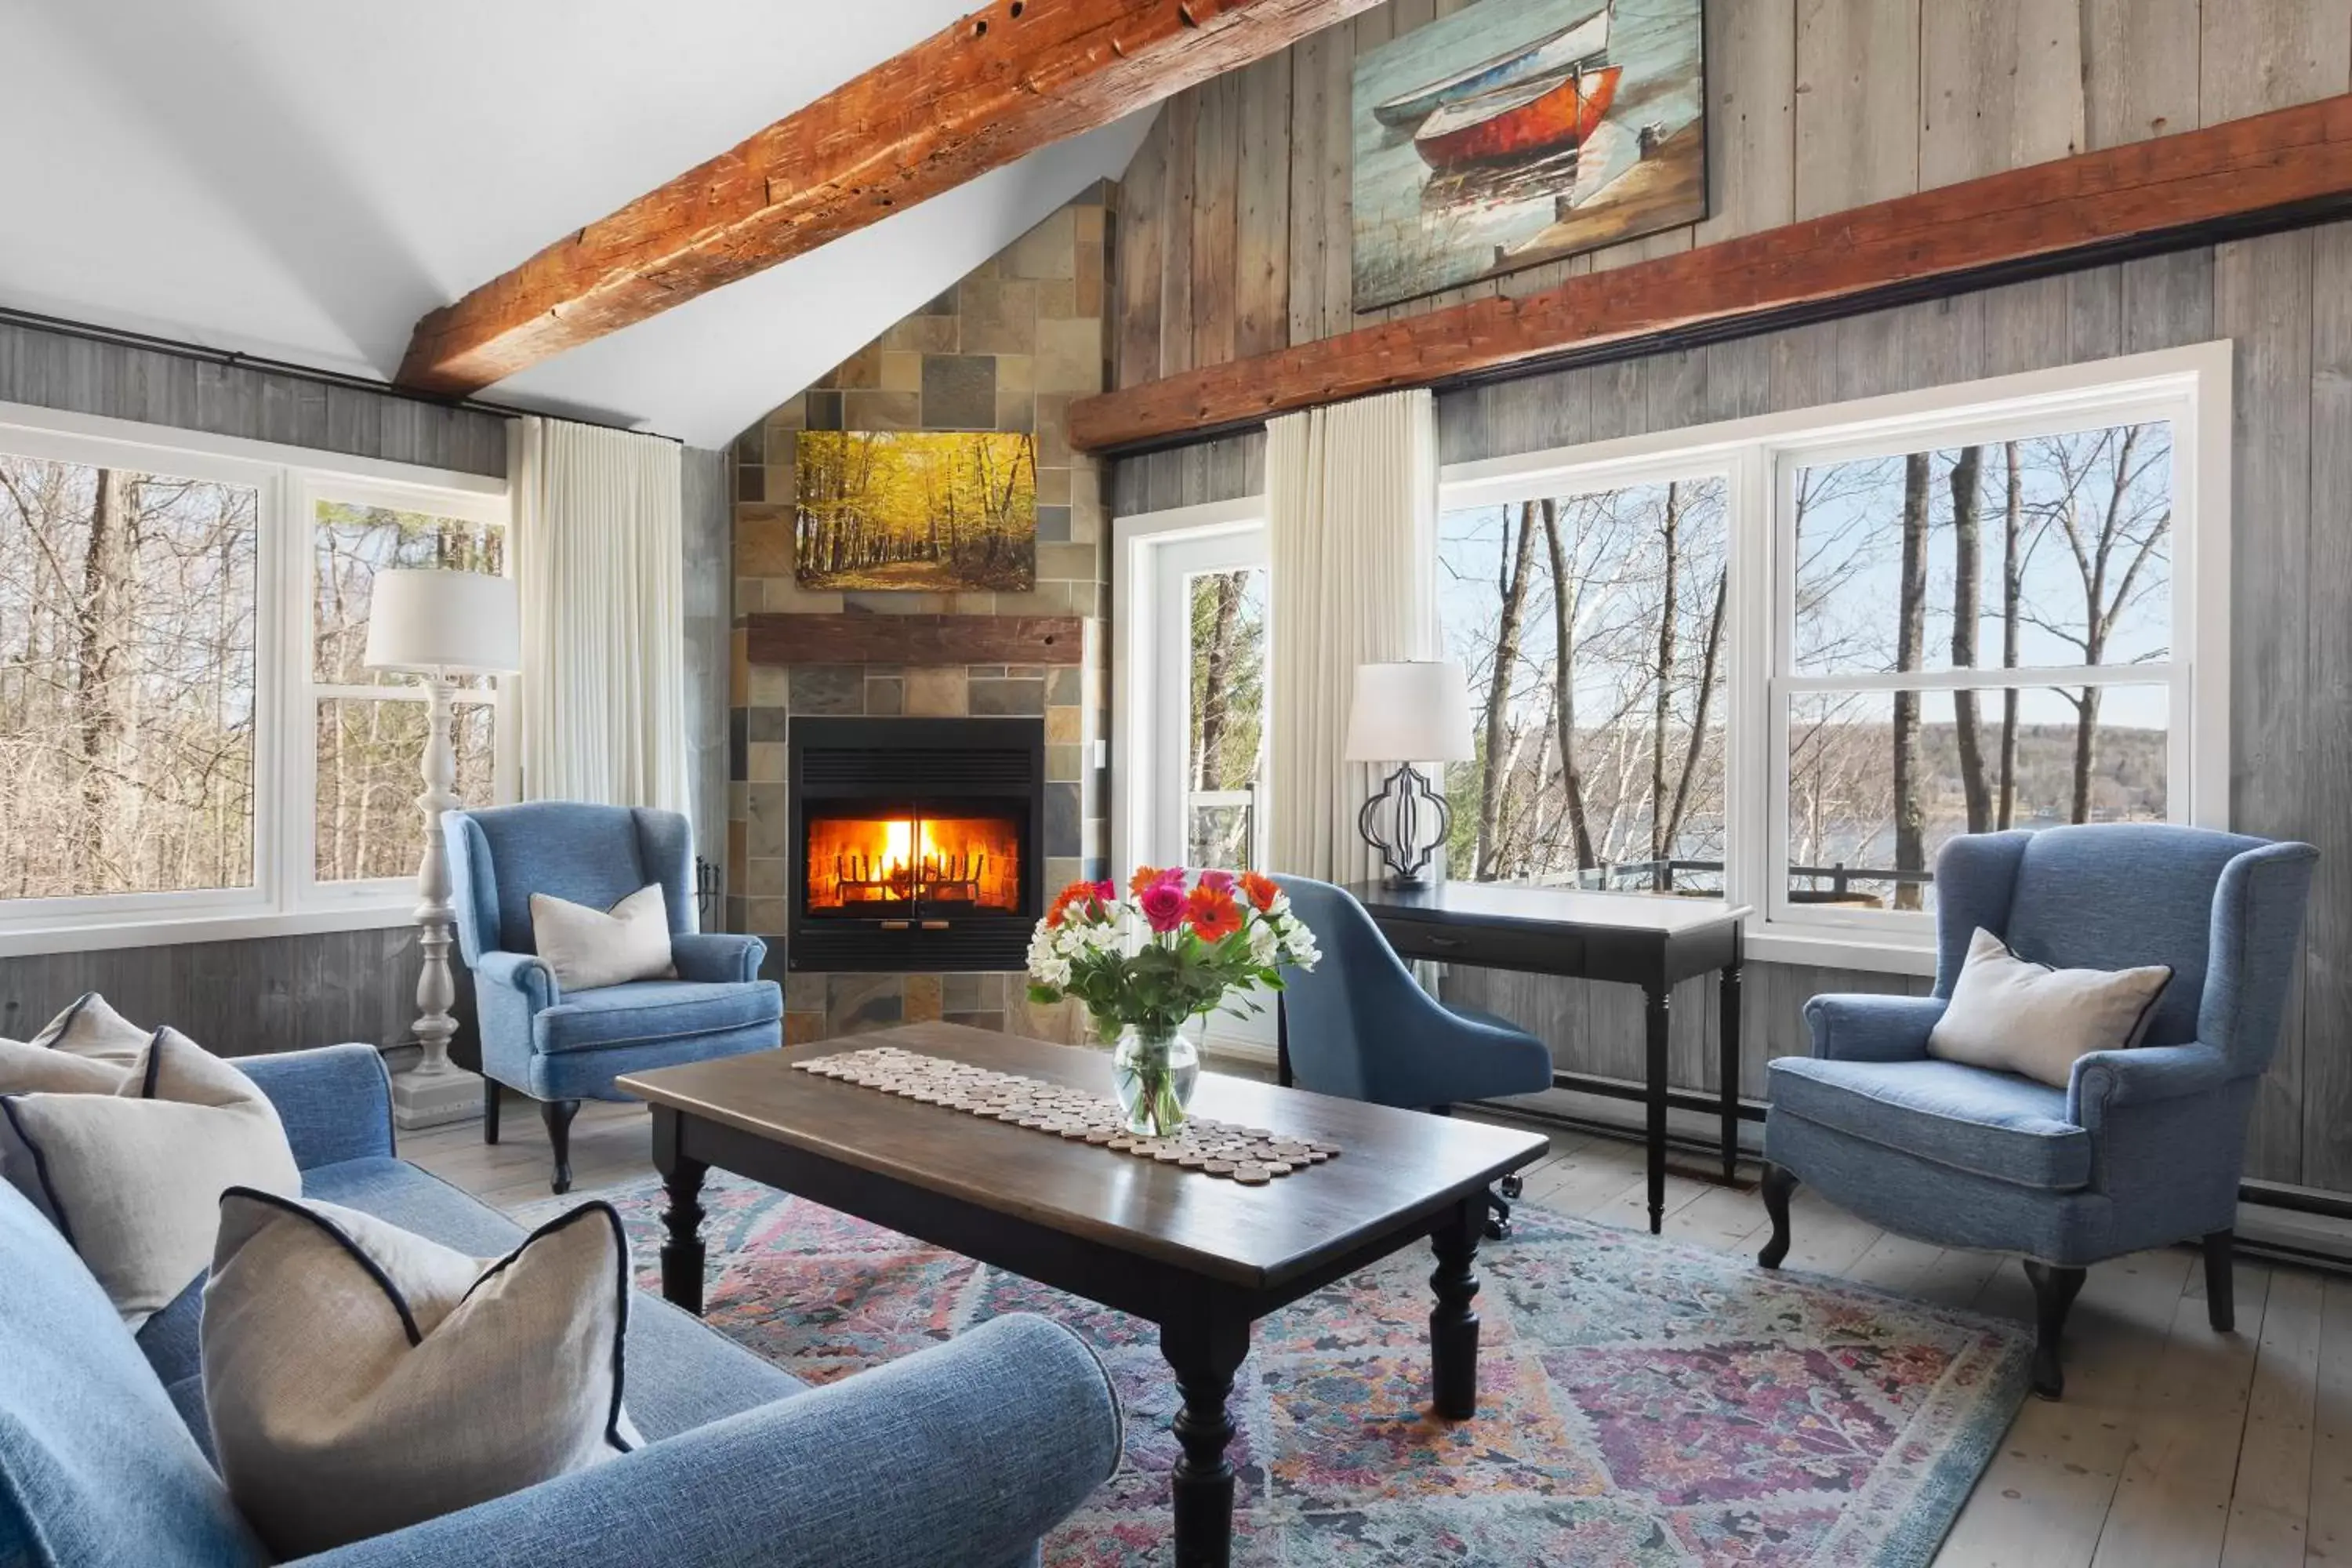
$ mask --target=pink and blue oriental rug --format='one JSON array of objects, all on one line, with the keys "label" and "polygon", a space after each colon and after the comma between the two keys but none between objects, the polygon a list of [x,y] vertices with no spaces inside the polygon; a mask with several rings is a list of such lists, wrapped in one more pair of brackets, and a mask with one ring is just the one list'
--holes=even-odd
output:
[{"label": "pink and blue oriental rug", "polygon": [[[1749,1260],[1520,1205],[1513,1237],[1481,1247],[1481,1415],[1450,1425],[1427,1415],[1427,1254],[1416,1247],[1261,1322],[1235,1386],[1236,1562],[1258,1568],[1742,1564],[1887,1568],[1928,1562],[2025,1395],[2029,1338],[2021,1326],[1919,1304],[1837,1281],[1759,1270]],[[1128,1403],[1127,1457],[1122,1471],[1047,1542],[1045,1563],[1063,1568],[1128,1568],[1166,1562],[1175,1391],[1149,1325],[761,1186],[715,1175],[706,1192],[709,1322],[804,1380],[821,1384],[940,1342],[987,1316],[1024,1310],[1059,1319],[1097,1347]],[[614,1194],[654,1289],[661,1194],[652,1183]]]}]

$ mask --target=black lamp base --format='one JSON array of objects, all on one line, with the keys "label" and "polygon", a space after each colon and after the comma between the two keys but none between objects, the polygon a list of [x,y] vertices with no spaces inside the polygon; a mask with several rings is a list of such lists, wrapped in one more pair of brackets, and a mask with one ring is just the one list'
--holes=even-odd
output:
[{"label": "black lamp base", "polygon": [[1379,851],[1387,871],[1382,885],[1395,891],[1430,887],[1428,869],[1434,851],[1447,840],[1451,827],[1451,811],[1444,797],[1417,768],[1407,763],[1399,766],[1360,809],[1359,819],[1360,837]]}]

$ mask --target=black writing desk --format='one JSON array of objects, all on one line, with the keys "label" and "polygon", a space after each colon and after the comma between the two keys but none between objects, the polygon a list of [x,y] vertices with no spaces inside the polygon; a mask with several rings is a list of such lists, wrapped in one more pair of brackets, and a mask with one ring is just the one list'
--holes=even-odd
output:
[{"label": "black writing desk", "polygon": [[[1667,1109],[1714,1110],[1719,1115],[1721,1180],[1734,1182],[1738,1149],[1741,974],[1747,908],[1713,900],[1515,884],[1452,881],[1401,891],[1369,882],[1347,889],[1364,906],[1400,957],[1640,985],[1646,997],[1646,1060],[1643,1084],[1555,1068],[1554,1085],[1562,1089],[1645,1103],[1648,1204],[1652,1232],[1663,1226]],[[1679,981],[1711,972],[1719,973],[1718,1095],[1671,1089],[1667,1080],[1671,991]],[[1282,1081],[1290,1081],[1286,1049],[1281,1064]]]}]

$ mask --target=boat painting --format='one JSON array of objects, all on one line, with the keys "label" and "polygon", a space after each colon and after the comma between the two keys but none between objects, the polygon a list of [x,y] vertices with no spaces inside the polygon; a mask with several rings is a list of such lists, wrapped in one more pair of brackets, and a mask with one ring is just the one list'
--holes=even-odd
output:
[{"label": "boat painting", "polygon": [[1365,311],[1695,221],[1706,216],[1705,101],[1701,0],[1485,0],[1363,55],[1354,72],[1353,279],[1355,309]]}]

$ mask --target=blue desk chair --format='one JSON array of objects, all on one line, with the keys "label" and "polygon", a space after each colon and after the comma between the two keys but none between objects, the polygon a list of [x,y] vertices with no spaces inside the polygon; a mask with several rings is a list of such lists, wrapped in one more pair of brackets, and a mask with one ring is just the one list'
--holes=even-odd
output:
[{"label": "blue desk chair", "polygon": [[[1789,1249],[1789,1197],[1801,1180],[1878,1226],[1935,1246],[2021,1253],[2037,1298],[2036,1393],[2055,1399],[2063,1390],[2059,1348],[2067,1312],[2093,1261],[2194,1238],[2204,1244],[2210,1321],[2218,1332],[2232,1328],[2231,1247],[2249,1109],[2276,1043],[2316,853],[2313,847],[2181,826],[2117,824],[1965,837],[1948,842],[1937,860],[1938,975],[1931,996],[1821,995],[1805,1005],[1813,1054],[1772,1061],[1763,1191],[1773,1230],[1758,1260],[1777,1268]],[[2082,1056],[2063,1089],[2012,1075],[1928,1058],[1925,1049],[1979,927],[2038,963],[2106,970],[2164,963],[2174,970],[2140,1047]]]},{"label": "blue desk chair", "polygon": [[[695,933],[690,826],[679,814],[648,809],[546,802],[444,814],[460,953],[475,976],[485,1091],[484,1142],[499,1142],[501,1085],[538,1100],[553,1150],[555,1194],[570,1189],[569,1131],[582,1099],[626,1100],[613,1081],[622,1074],[775,1047],[782,1044],[782,996],[777,983],[758,978],[766,943],[752,936]],[[563,993],[534,952],[530,896],[540,893],[603,910],[655,881],[664,888],[677,978]]]},{"label": "blue desk chair", "polygon": [[[1298,877],[1276,877],[1295,912],[1313,931],[1323,958],[1313,971],[1285,969],[1280,1017],[1289,1082],[1316,1092],[1384,1105],[1446,1113],[1454,1103],[1535,1092],[1551,1088],[1552,1062],[1547,1045],[1507,1020],[1478,1010],[1439,1003],[1418,984],[1360,903],[1339,886]],[[1519,1179],[1505,1177],[1503,1195],[1489,1195],[1496,1215],[1488,1234],[1507,1235],[1510,1198],[1519,1195]]]}]

